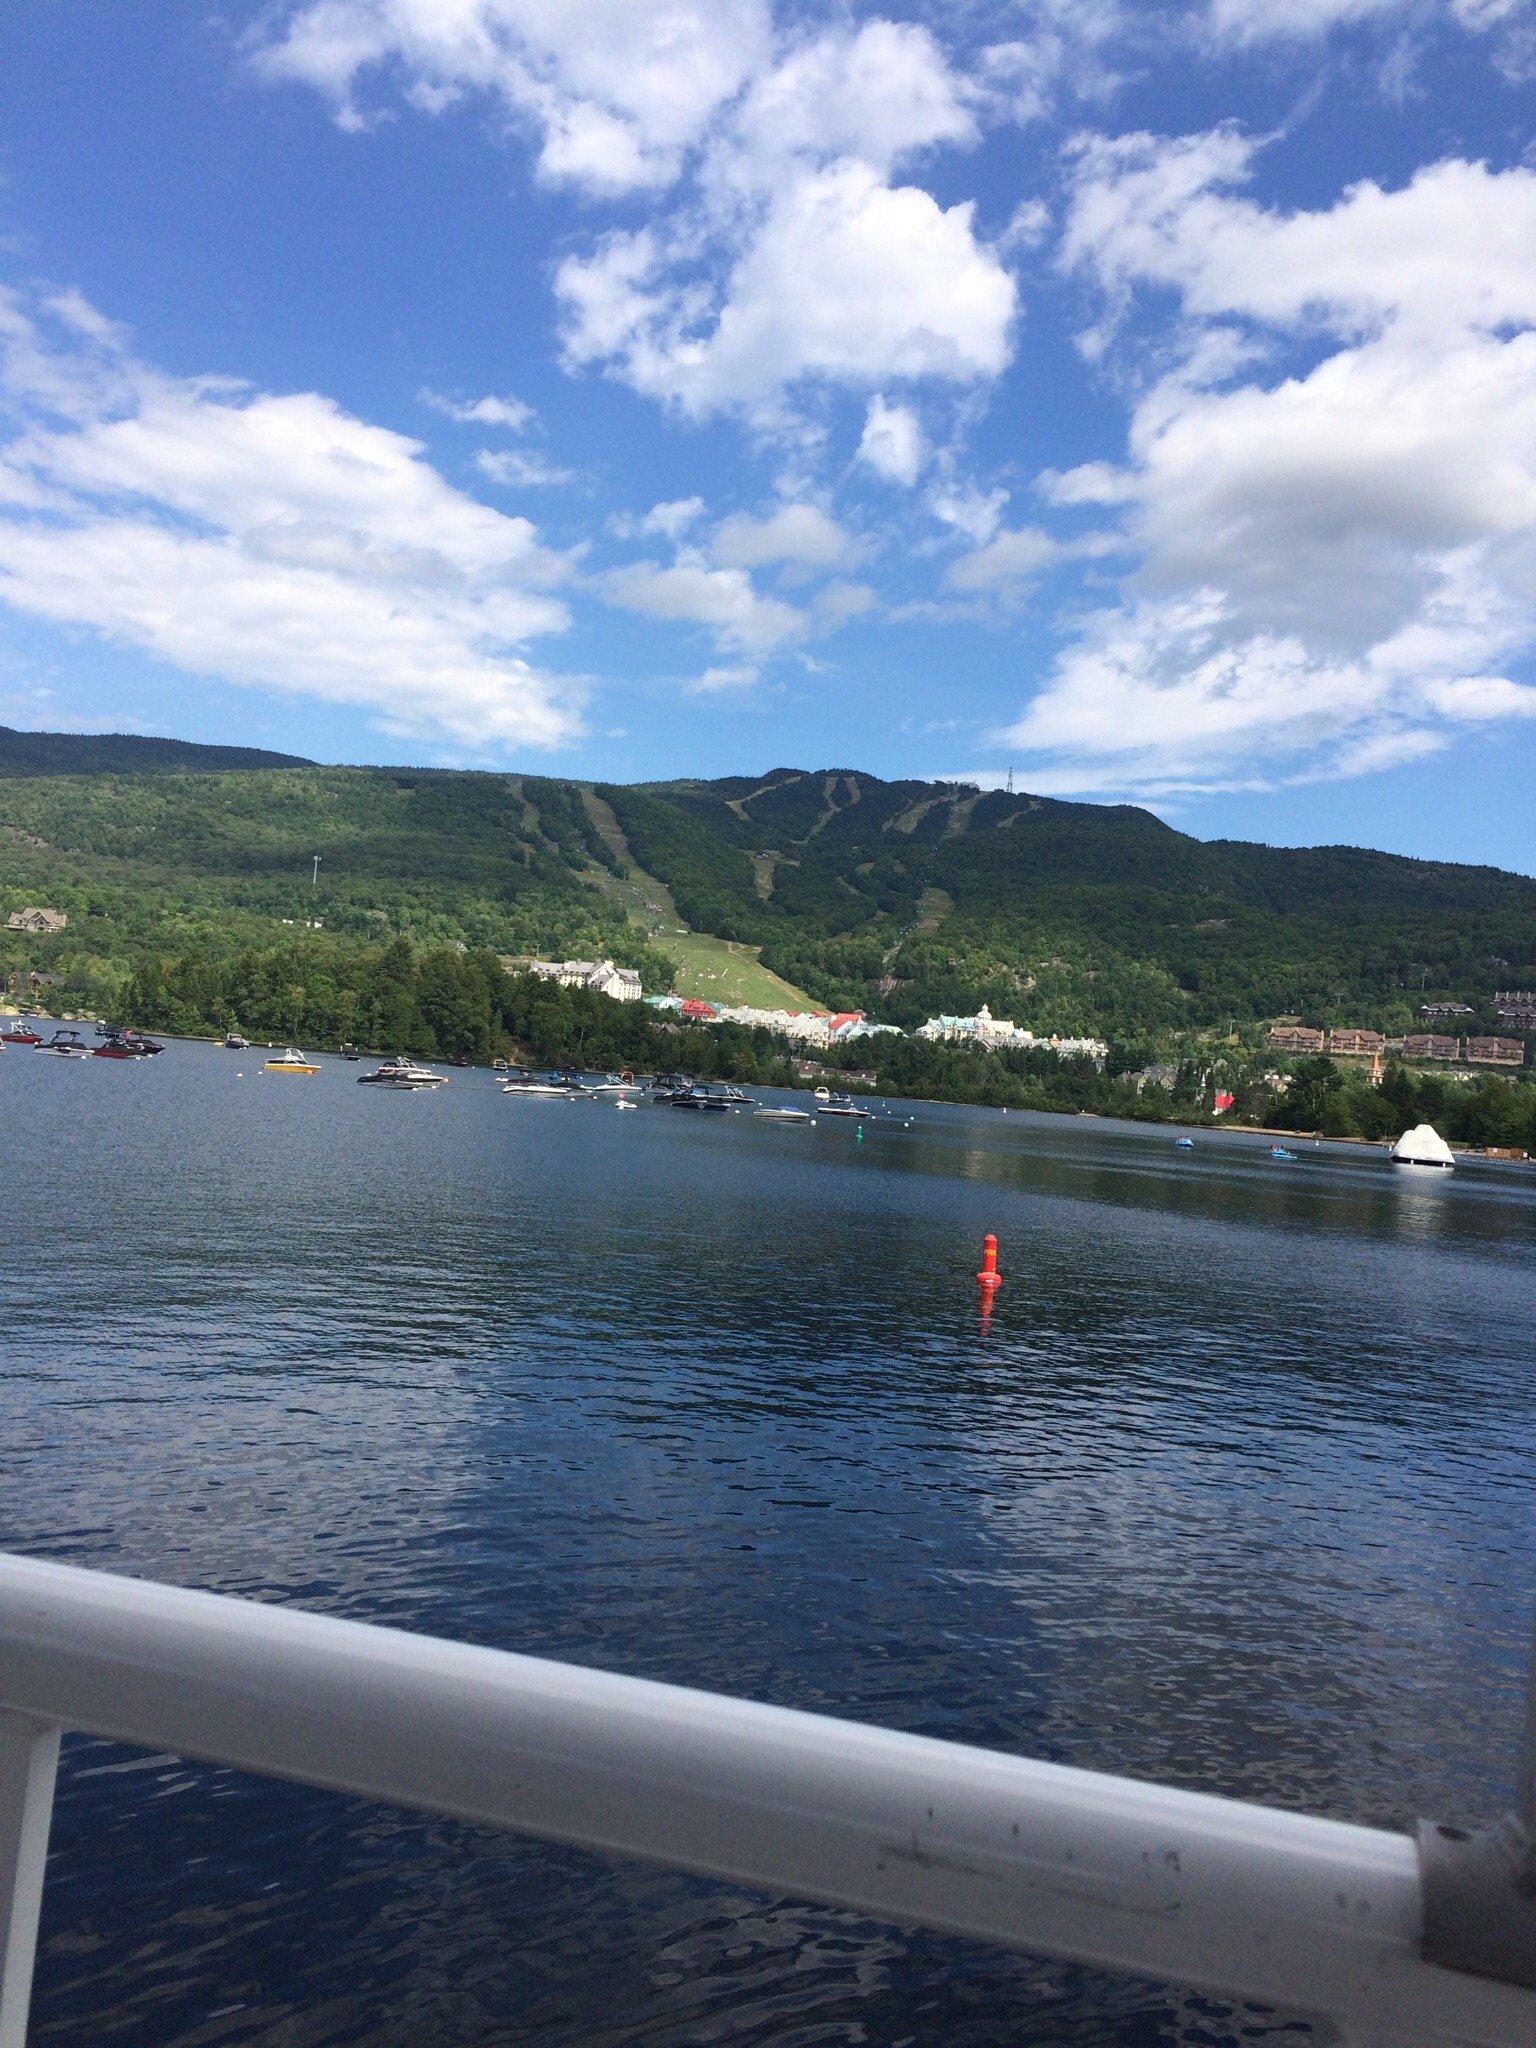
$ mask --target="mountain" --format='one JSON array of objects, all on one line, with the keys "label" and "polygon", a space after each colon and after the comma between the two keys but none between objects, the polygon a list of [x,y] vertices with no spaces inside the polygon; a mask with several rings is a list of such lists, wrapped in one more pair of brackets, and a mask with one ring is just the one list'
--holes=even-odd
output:
[{"label": "mountain", "polygon": [[121,734],[75,734],[22,731],[0,725],[0,776],[24,776],[164,772],[222,772],[312,765],[303,758],[254,748],[207,745],[166,738]]},{"label": "mountain", "polygon": [[[70,931],[31,948],[78,976],[119,974],[151,952],[217,951],[294,942],[314,920],[337,942],[405,934],[425,943],[462,942],[506,953],[611,953],[690,992],[740,999],[860,1007],[903,1024],[980,1004],[1035,1027],[1159,1040],[1186,1026],[1299,1013],[1325,1021],[1407,1025],[1423,992],[1484,1004],[1495,985],[1536,983],[1536,881],[1490,868],[1421,861],[1346,847],[1293,850],[1191,839],[1144,811],[826,770],[775,769],[762,776],[628,785],[439,770],[237,766],[234,751],[111,738],[57,766],[92,743],[67,736],[7,735],[0,742],[0,900],[65,908]],[[50,767],[18,773],[9,744],[40,746]],[[19,961],[24,941],[6,939],[6,960]]]}]

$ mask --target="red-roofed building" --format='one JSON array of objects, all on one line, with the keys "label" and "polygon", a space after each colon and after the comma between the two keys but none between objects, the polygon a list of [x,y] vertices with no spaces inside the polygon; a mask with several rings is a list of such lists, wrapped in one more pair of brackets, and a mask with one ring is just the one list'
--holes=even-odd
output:
[{"label": "red-roofed building", "polygon": [[714,1021],[718,1014],[715,1006],[704,1000],[690,998],[682,1001],[680,1015],[694,1021],[705,1022]]}]

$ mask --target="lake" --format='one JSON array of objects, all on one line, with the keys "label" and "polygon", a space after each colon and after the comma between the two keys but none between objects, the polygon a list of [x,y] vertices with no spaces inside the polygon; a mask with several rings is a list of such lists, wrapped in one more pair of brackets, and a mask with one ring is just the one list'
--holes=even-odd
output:
[{"label": "lake", "polygon": [[[502,1097],[487,1072],[460,1072],[435,1096],[367,1090],[335,1059],[313,1080],[260,1076],[260,1055],[177,1043],[143,1064],[0,1056],[7,1168],[0,1264],[4,1398],[0,1547],[501,1646],[1381,1825],[1490,1818],[1510,1796],[1533,1599],[1536,1171],[1476,1162],[1443,1179],[1394,1171],[1382,1153],[1327,1145],[1280,1164],[1254,1135],[1202,1134],[1189,1154],[1158,1128],[902,1103],[865,1130]],[[69,2048],[600,2048],[827,2044],[1140,2048],[1310,2040],[1307,2029],[1119,1978],[242,1776],[74,1738],[60,1776],[32,2039]],[[1004,1286],[984,1327],[973,1278],[984,1231],[999,1233]]]}]

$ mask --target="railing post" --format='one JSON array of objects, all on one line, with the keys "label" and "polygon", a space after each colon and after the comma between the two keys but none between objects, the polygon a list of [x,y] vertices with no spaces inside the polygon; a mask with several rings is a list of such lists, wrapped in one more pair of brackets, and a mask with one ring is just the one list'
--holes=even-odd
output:
[{"label": "railing post", "polygon": [[60,1738],[60,1729],[24,1716],[0,1711],[0,2048],[25,2048],[38,1927]]}]

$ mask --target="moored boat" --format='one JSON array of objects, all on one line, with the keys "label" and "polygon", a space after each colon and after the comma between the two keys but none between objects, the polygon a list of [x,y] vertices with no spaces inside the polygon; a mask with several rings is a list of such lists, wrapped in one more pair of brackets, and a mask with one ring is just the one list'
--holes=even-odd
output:
[{"label": "moored boat", "polygon": [[723,1091],[703,1084],[696,1084],[668,1094],[662,1098],[669,1106],[702,1112],[725,1113],[731,1106],[730,1100]]},{"label": "moored boat", "polygon": [[821,1104],[820,1114],[824,1116],[858,1119],[867,1119],[871,1113],[868,1109],[855,1104],[846,1093],[832,1093],[824,1099],[819,1089],[816,1096]]},{"label": "moored boat", "polygon": [[815,1119],[813,1113],[807,1110],[785,1107],[769,1106],[757,1108],[754,1113],[756,1118],[783,1123],[813,1123]]},{"label": "moored boat", "polygon": [[550,1072],[542,1074],[524,1071],[508,1072],[502,1083],[501,1092],[506,1095],[574,1099],[590,1099],[592,1092],[583,1085],[577,1075],[566,1072]]},{"label": "moored boat", "polygon": [[428,1067],[415,1063],[402,1053],[386,1061],[371,1073],[358,1077],[358,1085],[369,1085],[402,1091],[430,1090],[445,1085],[448,1077],[440,1074]]},{"label": "moored boat", "polygon": [[40,1034],[24,1023],[18,1021],[0,1028],[0,1043],[7,1047],[38,1047],[42,1042]]},{"label": "moored boat", "polygon": [[1423,1123],[1404,1132],[1393,1147],[1391,1156],[1394,1163],[1405,1167],[1447,1171],[1454,1169],[1454,1156],[1449,1146],[1431,1124]]},{"label": "moored boat", "polygon": [[91,1057],[92,1049],[84,1041],[77,1030],[58,1030],[48,1042],[34,1041],[36,1051],[60,1057],[83,1059]]},{"label": "moored boat", "polygon": [[297,1048],[289,1047],[282,1054],[263,1062],[264,1071],[275,1074],[312,1075],[319,1073],[319,1065],[308,1060],[303,1052]]},{"label": "moored boat", "polygon": [[248,1048],[249,1042],[239,1031],[229,1031],[223,1041],[223,1049],[243,1050]]},{"label": "moored boat", "polygon": [[94,1048],[93,1057],[132,1060],[153,1057],[165,1050],[162,1044],[131,1029],[116,1029],[108,1028],[100,1044]]}]

